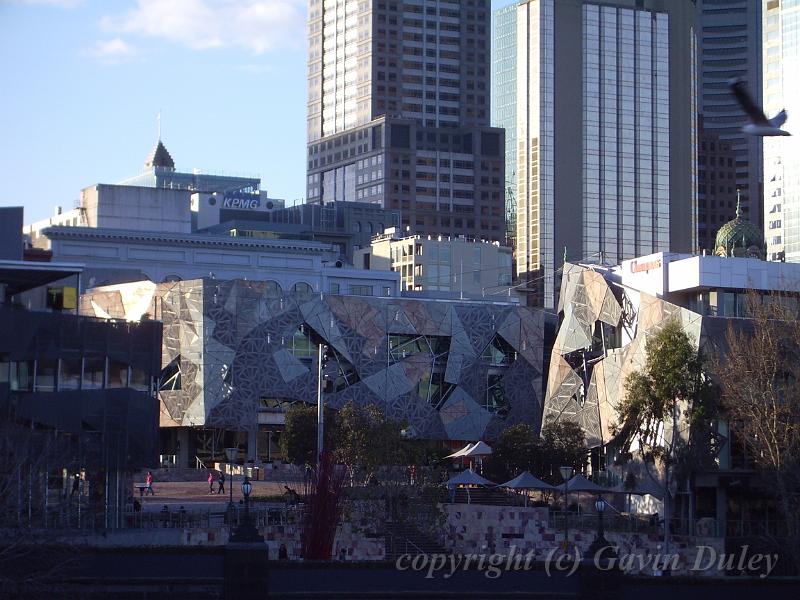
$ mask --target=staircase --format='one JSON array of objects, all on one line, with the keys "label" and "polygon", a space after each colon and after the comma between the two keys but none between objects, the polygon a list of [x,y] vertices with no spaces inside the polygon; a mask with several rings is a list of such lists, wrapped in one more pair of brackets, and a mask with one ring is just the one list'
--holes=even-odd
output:
[{"label": "staircase", "polygon": [[422,533],[411,524],[404,521],[385,523],[384,533],[386,549],[386,560],[394,562],[401,556],[405,554],[417,555],[422,554],[449,554],[451,553],[438,543]]}]

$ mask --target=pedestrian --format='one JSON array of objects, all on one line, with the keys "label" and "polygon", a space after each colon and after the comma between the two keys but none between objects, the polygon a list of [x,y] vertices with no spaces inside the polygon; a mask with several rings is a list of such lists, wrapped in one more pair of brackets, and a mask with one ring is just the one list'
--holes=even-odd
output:
[{"label": "pedestrian", "polygon": [[79,473],[75,473],[73,480],[71,492],[70,497],[74,496],[77,492],[79,495],[80,483],[80,475]]},{"label": "pedestrian", "polygon": [[225,474],[222,470],[218,478],[218,489],[217,493],[220,494],[224,494],[225,492]]},{"label": "pedestrian", "polygon": [[145,492],[145,496],[149,491],[150,495],[155,495],[155,494],[152,487],[153,479],[153,475],[151,471],[148,471],[145,480],[146,487]]},{"label": "pedestrian", "polygon": [[207,481],[209,485],[209,494],[213,494],[214,492],[214,477],[212,472],[209,472],[208,475]]},{"label": "pedestrian", "polygon": [[278,559],[281,560],[287,560],[288,558],[288,551],[286,545],[282,543],[279,548],[278,553]]}]

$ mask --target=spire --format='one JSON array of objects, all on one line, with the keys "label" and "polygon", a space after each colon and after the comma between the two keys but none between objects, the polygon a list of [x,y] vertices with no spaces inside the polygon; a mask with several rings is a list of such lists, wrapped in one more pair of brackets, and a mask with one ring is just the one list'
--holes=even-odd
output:
[{"label": "spire", "polygon": [[737,187],[737,199],[736,214],[736,218],[741,218],[742,214],[740,202],[740,188]]}]

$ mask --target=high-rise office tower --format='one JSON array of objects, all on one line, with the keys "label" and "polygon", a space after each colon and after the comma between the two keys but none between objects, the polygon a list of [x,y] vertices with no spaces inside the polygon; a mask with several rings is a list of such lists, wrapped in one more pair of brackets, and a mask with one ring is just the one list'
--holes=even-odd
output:
[{"label": "high-rise office tower", "polygon": [[608,264],[658,251],[693,251],[696,246],[696,200],[697,136],[695,7],[692,0],[616,0],[597,3],[581,0],[529,0],[518,5],[517,143],[519,148],[517,175],[517,273],[535,290],[537,302],[552,308],[556,300],[559,270],[566,254],[568,260],[602,260]]},{"label": "high-rise office tower", "polygon": [[516,85],[517,31],[516,25],[517,11],[515,3],[494,10],[492,17],[491,70],[491,125],[505,130],[505,180],[506,218],[510,241],[516,236],[516,175],[517,155],[516,132],[516,113],[517,91]]},{"label": "high-rise office tower", "polygon": [[460,235],[499,241],[504,238],[503,190],[504,176],[503,130],[489,127],[490,7],[489,0],[309,0],[309,49],[307,190],[308,202],[355,201],[374,203],[400,211],[403,228],[417,234]]},{"label": "high-rise office tower", "polygon": [[[699,110],[703,117],[704,146],[701,142],[698,153],[706,178],[699,181],[699,207],[701,214],[706,210],[713,215],[710,198],[716,193],[733,197],[734,208],[728,211],[732,216],[735,212],[736,192],[738,188],[743,216],[759,225],[762,220],[762,147],[760,138],[743,134],[740,127],[748,122],[748,118],[729,90],[728,81],[735,77],[744,80],[753,98],[760,98],[762,91],[762,49],[761,36],[762,2],[754,0],[697,0],[698,24],[699,72],[700,76],[698,100]],[[721,176],[711,163],[714,153],[711,146],[720,147],[715,137],[722,141],[724,146],[730,145],[735,155],[735,181]],[[703,238],[703,224],[713,242],[715,223],[699,223],[699,237]],[[707,195],[709,206],[704,205]],[[723,170],[727,170],[727,160]]]},{"label": "high-rise office tower", "polygon": [[784,1],[771,0],[763,4],[763,101],[765,112],[769,118],[785,107],[788,114],[786,129],[793,133],[792,137],[764,138],[763,154],[764,196],[764,223],[768,259],[800,263],[800,141],[800,63],[800,4],[796,0]]}]

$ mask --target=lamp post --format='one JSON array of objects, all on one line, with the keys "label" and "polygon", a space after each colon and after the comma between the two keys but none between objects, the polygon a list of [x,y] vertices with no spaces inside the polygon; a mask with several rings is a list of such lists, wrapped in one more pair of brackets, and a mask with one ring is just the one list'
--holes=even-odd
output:
[{"label": "lamp post", "polygon": [[[599,559],[598,553],[605,548],[611,546],[604,536],[603,519],[603,514],[606,507],[606,502],[600,494],[594,504],[595,506],[598,517],[598,531],[595,539],[589,547],[589,553],[596,565],[598,563]],[[610,559],[614,554],[613,549],[610,554],[603,558]]]},{"label": "lamp post", "polygon": [[226,448],[225,451],[229,466],[230,466],[229,497],[229,503],[228,507],[229,519],[232,519],[233,515],[234,507],[232,499],[232,493],[234,477],[232,466],[238,455],[238,448]]},{"label": "lamp post", "polygon": [[573,477],[574,471],[573,467],[569,466],[563,466],[558,469],[564,482],[565,495],[564,506],[565,536],[564,539],[564,550],[565,552],[569,549],[568,534],[568,481]]},{"label": "lamp post", "polygon": [[250,520],[249,513],[249,498],[252,491],[252,486],[249,477],[245,476],[241,485],[242,493],[244,497],[245,511],[244,518],[238,527],[233,532],[229,541],[236,543],[263,543],[264,540]]}]

